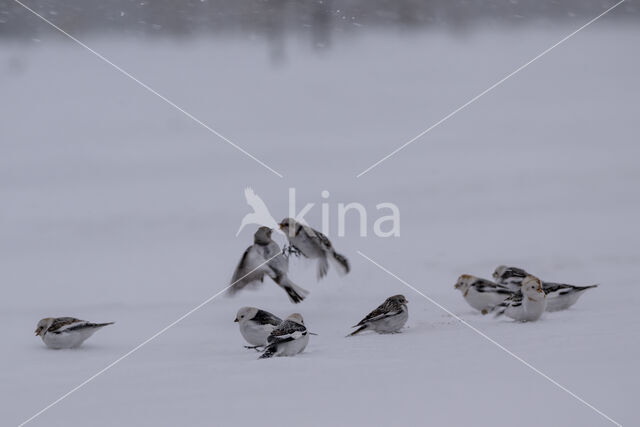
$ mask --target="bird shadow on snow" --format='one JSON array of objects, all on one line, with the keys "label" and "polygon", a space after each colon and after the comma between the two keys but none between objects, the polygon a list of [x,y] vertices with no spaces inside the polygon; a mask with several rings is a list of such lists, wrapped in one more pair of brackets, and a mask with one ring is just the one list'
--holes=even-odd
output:
[{"label": "bird shadow on snow", "polygon": [[98,352],[103,353],[111,347],[102,345],[88,344],[90,345],[84,344],[81,346],[73,348],[66,348],[58,349],[50,348],[44,345],[39,345],[35,344],[29,348],[50,352],[63,353],[93,353]]}]

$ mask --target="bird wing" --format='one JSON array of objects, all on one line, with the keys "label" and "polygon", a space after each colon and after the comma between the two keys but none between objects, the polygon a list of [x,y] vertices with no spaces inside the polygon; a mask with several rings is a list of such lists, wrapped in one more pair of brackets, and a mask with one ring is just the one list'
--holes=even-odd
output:
[{"label": "bird wing", "polygon": [[320,247],[327,251],[332,251],[332,245],[330,241],[327,236],[320,232],[310,227],[306,226],[304,230],[309,237]]},{"label": "bird wing", "polygon": [[514,307],[520,306],[522,303],[523,298],[523,294],[520,292],[515,292],[504,300],[504,301],[497,306],[495,307],[505,307],[505,308],[509,306]]},{"label": "bird wing", "polygon": [[275,344],[282,343],[294,340],[299,338],[307,334],[307,330],[305,326],[289,320],[285,320],[277,327],[273,330],[267,339],[268,343]]},{"label": "bird wing", "polygon": [[576,286],[567,284],[550,282],[543,282],[543,288],[546,295],[551,296],[555,296],[564,295],[576,292],[580,292],[597,286],[599,285],[581,286]]},{"label": "bird wing", "polygon": [[558,283],[547,282],[543,282],[543,288],[546,295],[553,294],[557,292],[559,293],[562,291],[566,291],[565,293],[569,292],[573,290],[574,286],[566,284]]},{"label": "bird wing", "polygon": [[55,319],[51,326],[48,328],[47,332],[56,333],[60,333],[72,327],[73,327],[88,323],[87,321],[86,321],[71,317],[61,317]]},{"label": "bird wing", "polygon": [[[277,276],[281,276],[288,273],[289,263],[288,258],[283,255],[280,246],[276,242],[272,240],[265,248],[265,260],[270,260],[268,266],[275,272]],[[280,254],[280,257],[275,255]]]},{"label": "bird wing", "polygon": [[529,274],[525,270],[517,267],[507,267],[501,276],[497,280],[499,284],[503,284],[507,282],[512,281],[510,282],[520,281],[525,278]]},{"label": "bird wing", "polygon": [[233,294],[246,286],[259,281],[262,282],[265,274],[264,268],[258,268],[259,265],[265,261],[263,257],[256,248],[255,245],[251,245],[244,253],[239,263],[234,272],[231,282],[231,286],[228,291]]},{"label": "bird wing", "polygon": [[513,293],[508,287],[495,283],[485,279],[478,279],[473,285],[477,292],[483,293],[484,292],[492,292],[500,294],[509,295]]},{"label": "bird wing", "polygon": [[392,304],[386,301],[370,313],[356,325],[353,327],[361,326],[369,322],[380,320],[385,318],[394,316],[398,314],[402,311],[402,307],[396,307]]},{"label": "bird wing", "polygon": [[282,319],[266,311],[259,309],[256,314],[251,320],[261,325],[268,325],[266,324],[277,326],[282,323]]},{"label": "bird wing", "polygon": [[504,314],[506,310],[510,307],[518,307],[522,305],[523,294],[519,291],[513,293],[508,297],[501,303],[495,306],[488,311],[491,312],[496,312],[495,317],[498,317]]}]

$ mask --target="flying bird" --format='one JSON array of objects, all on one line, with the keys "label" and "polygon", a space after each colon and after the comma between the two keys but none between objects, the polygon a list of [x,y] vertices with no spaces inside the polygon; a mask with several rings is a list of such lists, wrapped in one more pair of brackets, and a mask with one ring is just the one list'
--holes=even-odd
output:
[{"label": "flying bird", "polygon": [[307,296],[309,292],[292,282],[288,277],[288,258],[284,256],[278,244],[271,239],[272,229],[263,226],[258,229],[254,235],[254,244],[246,249],[239,263],[236,268],[230,283],[229,293],[234,294],[245,287],[249,285],[264,281],[264,276],[267,275],[279,286],[285,290],[288,296],[293,303],[299,303]]},{"label": "flying bird", "polygon": [[75,348],[81,345],[84,341],[90,337],[98,330],[105,326],[111,325],[115,322],[101,323],[94,323],[70,317],[60,317],[56,318],[45,318],[39,321],[35,333],[36,336],[40,336],[45,345],[50,348],[59,349]]},{"label": "flying bird", "polygon": [[306,258],[318,260],[317,269],[317,276],[318,280],[324,277],[327,273],[329,269],[329,260],[335,265],[339,274],[346,275],[350,270],[350,266],[347,258],[334,250],[332,245],[328,238],[322,233],[291,218],[284,218],[279,225],[280,229],[284,232],[291,246]]}]

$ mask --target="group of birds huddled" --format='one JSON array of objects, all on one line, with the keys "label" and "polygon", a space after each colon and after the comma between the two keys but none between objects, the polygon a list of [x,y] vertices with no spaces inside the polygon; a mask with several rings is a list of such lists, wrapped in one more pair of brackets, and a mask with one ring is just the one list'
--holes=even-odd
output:
[{"label": "group of birds huddled", "polygon": [[567,309],[577,302],[580,297],[586,290],[597,287],[599,285],[580,286],[551,282],[546,282],[518,267],[511,267],[502,265],[496,268],[493,274],[494,281],[489,280],[466,274],[460,275],[454,287],[461,291],[465,300],[470,306],[484,314],[494,312],[496,317],[503,315],[522,322],[538,320],[545,311],[553,312]]},{"label": "group of birds huddled", "polygon": [[[344,275],[350,272],[350,264],[346,257],[336,252],[328,238],[320,232],[291,218],[285,218],[278,225],[290,244],[282,249],[272,238],[273,229],[262,226],[254,233],[254,243],[245,250],[233,274],[228,292],[234,294],[246,287],[260,285],[266,275],[282,288],[293,303],[300,303],[310,293],[296,284],[288,277],[290,255],[300,256],[317,261],[317,275],[318,281],[327,275],[330,264],[334,265],[339,274]],[[574,304],[585,291],[598,285],[580,286],[543,281],[520,268],[500,266],[493,273],[493,281],[466,274],[460,276],[455,285],[469,305],[483,314],[493,312],[497,316],[503,315],[522,322],[538,320],[545,311],[555,311],[567,309]],[[284,320],[265,310],[254,307],[242,307],[238,311],[234,321],[238,323],[241,335],[250,345],[244,347],[261,351],[260,359],[278,356],[293,356],[304,351],[313,332],[309,332],[300,313],[293,313]],[[78,347],[98,330],[113,323],[95,323],[71,317],[43,318],[38,322],[35,334],[41,338],[47,347],[57,349]],[[347,336],[353,336],[367,329],[382,334],[398,333],[408,321],[407,299],[402,295],[395,295],[388,298],[353,327],[357,328]]]}]

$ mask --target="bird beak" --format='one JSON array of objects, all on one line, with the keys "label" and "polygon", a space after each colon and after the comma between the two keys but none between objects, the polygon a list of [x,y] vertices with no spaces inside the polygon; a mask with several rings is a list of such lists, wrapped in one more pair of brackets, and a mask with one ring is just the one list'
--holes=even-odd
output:
[{"label": "bird beak", "polygon": [[234,322],[239,322],[238,318],[236,318],[235,317]]},{"label": "bird beak", "polygon": [[37,328],[35,331],[35,335],[38,336],[39,336],[42,329],[41,328]]},{"label": "bird beak", "polygon": [[280,230],[281,230],[285,227],[284,226],[283,224],[278,224]]}]

